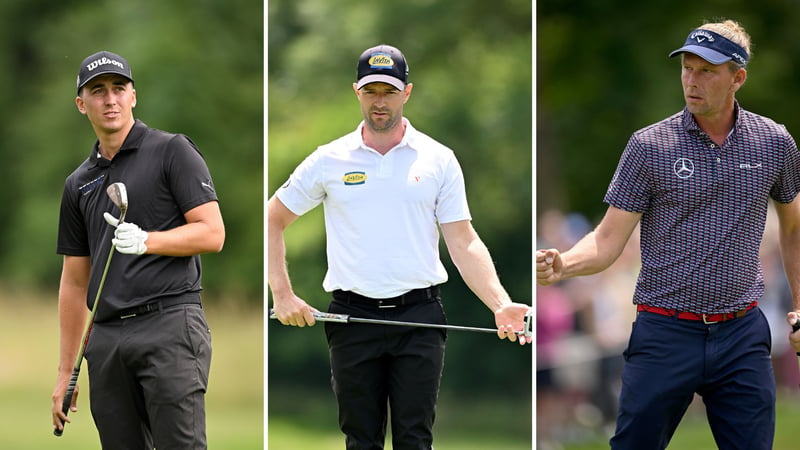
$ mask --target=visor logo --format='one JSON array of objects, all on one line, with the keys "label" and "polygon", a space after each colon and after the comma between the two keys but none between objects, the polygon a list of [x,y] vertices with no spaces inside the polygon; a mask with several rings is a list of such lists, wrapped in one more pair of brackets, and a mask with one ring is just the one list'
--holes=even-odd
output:
[{"label": "visor logo", "polygon": [[695,31],[690,37],[691,39],[695,39],[698,43],[703,43],[707,38],[709,42],[713,42],[715,41],[714,36],[702,30],[698,30],[700,31]]}]

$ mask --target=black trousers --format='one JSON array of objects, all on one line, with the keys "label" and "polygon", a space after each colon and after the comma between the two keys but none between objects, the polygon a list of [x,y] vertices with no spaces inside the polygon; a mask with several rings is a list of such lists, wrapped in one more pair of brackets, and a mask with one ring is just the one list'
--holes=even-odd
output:
[{"label": "black trousers", "polygon": [[210,332],[201,306],[196,304],[174,306],[134,317],[94,324],[86,351],[89,379],[91,411],[98,430],[103,449],[124,450],[173,450],[206,449],[204,396],[207,388],[211,356]]},{"label": "black trousers", "polygon": [[[391,412],[392,442],[394,450],[432,450],[435,411],[444,361],[446,330],[397,326],[350,323],[346,324],[326,322],[325,327],[329,347],[332,376],[332,385],[339,407],[339,426],[346,436],[346,450],[378,450],[384,448],[388,413]],[[382,309],[376,307],[341,303],[334,300],[329,307],[328,312],[374,319],[447,324],[441,303],[437,298],[419,303]]]}]

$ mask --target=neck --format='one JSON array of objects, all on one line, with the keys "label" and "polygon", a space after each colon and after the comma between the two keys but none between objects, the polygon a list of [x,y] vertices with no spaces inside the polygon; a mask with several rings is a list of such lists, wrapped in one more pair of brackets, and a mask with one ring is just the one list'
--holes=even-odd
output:
[{"label": "neck", "polygon": [[112,131],[95,127],[95,132],[97,136],[99,145],[98,149],[103,157],[110,160],[117,154],[133,126],[135,121],[131,120],[131,122],[122,128]]},{"label": "neck", "polygon": [[405,133],[406,127],[406,123],[401,119],[400,124],[388,130],[377,131],[372,129],[365,123],[362,129],[362,138],[365,145],[376,150],[381,154],[385,154],[390,150],[401,142]]},{"label": "neck", "polygon": [[695,115],[695,119],[699,126],[713,141],[719,145],[723,143],[734,126],[735,120],[733,107],[712,116],[703,116]]}]

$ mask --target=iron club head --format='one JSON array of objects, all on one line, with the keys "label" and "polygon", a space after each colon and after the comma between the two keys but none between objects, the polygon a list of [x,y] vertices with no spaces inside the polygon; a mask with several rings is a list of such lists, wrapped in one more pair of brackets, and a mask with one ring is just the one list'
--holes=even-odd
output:
[{"label": "iron club head", "polygon": [[126,214],[128,206],[128,201],[126,187],[124,183],[120,182],[117,182],[110,185],[107,189],[107,193],[111,200],[120,210],[119,222],[122,223]]}]

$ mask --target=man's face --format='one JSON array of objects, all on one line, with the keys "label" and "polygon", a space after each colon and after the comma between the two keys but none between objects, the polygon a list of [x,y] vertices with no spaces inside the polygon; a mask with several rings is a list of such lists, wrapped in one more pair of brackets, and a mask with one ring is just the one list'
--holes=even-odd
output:
[{"label": "man's face", "polygon": [[80,112],[86,115],[96,131],[110,134],[125,128],[133,121],[132,111],[136,104],[136,92],[131,81],[119,75],[110,74],[100,76],[88,82],[81,90],[80,94],[76,99],[76,103]]},{"label": "man's face", "polygon": [[409,97],[411,90],[411,84],[407,85],[403,92],[388,84],[378,82],[365,85],[361,89],[356,91],[365,121],[365,124],[372,130],[376,132],[382,132],[390,130],[397,126],[400,122],[402,118],[403,106]]},{"label": "man's face", "polygon": [[731,72],[730,64],[726,63],[715,65],[692,53],[683,53],[681,79],[685,99],[687,107],[692,114],[700,116],[713,116],[733,105],[734,95],[746,78],[746,71],[741,68]]}]

